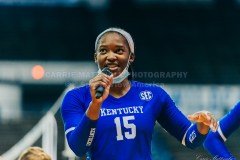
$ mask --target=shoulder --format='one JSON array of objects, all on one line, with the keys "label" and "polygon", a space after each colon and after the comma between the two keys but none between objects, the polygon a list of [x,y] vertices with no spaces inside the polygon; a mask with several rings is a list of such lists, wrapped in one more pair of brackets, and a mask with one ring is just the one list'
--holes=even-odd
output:
[{"label": "shoulder", "polygon": [[89,85],[87,85],[83,86],[77,87],[68,91],[67,92],[64,97],[62,102],[61,111],[63,112],[67,110],[67,111],[72,110],[79,110],[79,108],[84,109],[84,111],[87,107],[90,101],[90,96]]},{"label": "shoulder", "polygon": [[66,97],[68,95],[75,96],[84,95],[88,93],[89,91],[89,85],[85,85],[83,86],[79,86],[74,88],[70,90],[66,93]]},{"label": "shoulder", "polygon": [[67,102],[67,103],[71,101],[73,102],[73,101],[75,102],[82,103],[86,101],[86,99],[90,96],[89,85],[86,85],[82,86],[76,87],[68,91],[67,92],[64,97],[64,98],[63,102]]}]

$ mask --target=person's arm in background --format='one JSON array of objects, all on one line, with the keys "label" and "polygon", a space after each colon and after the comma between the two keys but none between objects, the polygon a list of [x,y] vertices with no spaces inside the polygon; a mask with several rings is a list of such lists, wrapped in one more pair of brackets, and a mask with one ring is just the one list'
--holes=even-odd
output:
[{"label": "person's arm in background", "polygon": [[216,133],[210,132],[207,137],[204,143],[204,147],[213,157],[222,158],[235,159],[232,154],[231,154],[227,148],[224,143],[231,134],[239,128],[240,124],[240,101],[239,103],[235,105],[233,109],[219,121],[219,125],[218,129]]},{"label": "person's arm in background", "polygon": [[235,160],[235,159],[231,153],[229,151],[225,145],[223,140],[219,134],[218,132],[210,132],[207,137],[204,143],[204,147],[206,151],[207,150],[213,157],[221,159],[219,158],[221,158],[233,160]]},{"label": "person's arm in background", "polygon": [[[88,150],[91,146],[96,130],[96,126],[100,111],[101,105],[107,97],[109,93],[110,86],[112,83],[112,76],[108,76],[104,74],[100,74],[92,79],[89,84],[92,100],[89,105],[87,109],[84,109],[84,99],[81,97],[84,97],[84,93],[78,93],[71,91],[66,95],[63,101],[61,110],[62,116],[64,122],[65,134],[70,148],[76,155],[80,157],[84,155]],[[103,86],[105,89],[103,96],[98,99],[95,98],[96,88],[99,85]]]},{"label": "person's arm in background", "polygon": [[192,121],[196,122],[195,124],[191,124],[191,123],[175,105],[171,98],[166,93],[165,98],[164,102],[164,106],[159,116],[158,121],[163,127],[168,132],[179,140],[184,145],[188,147],[193,149],[201,145],[204,141],[211,125],[215,130],[217,127],[217,123],[213,116],[208,112],[204,111],[195,113],[195,114],[189,116],[189,117]]}]

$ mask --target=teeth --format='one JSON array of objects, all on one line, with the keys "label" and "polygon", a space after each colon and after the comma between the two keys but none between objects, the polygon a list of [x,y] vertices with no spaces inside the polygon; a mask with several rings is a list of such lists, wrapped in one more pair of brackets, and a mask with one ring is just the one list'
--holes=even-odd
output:
[{"label": "teeth", "polygon": [[111,68],[118,67],[116,65],[109,65],[107,66]]}]

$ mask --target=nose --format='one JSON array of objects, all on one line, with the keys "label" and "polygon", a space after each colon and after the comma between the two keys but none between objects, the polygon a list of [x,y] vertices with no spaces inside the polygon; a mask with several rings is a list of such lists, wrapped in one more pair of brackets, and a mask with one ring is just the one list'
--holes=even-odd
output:
[{"label": "nose", "polygon": [[117,58],[115,53],[111,51],[109,51],[107,55],[107,60],[112,61],[116,60]]}]

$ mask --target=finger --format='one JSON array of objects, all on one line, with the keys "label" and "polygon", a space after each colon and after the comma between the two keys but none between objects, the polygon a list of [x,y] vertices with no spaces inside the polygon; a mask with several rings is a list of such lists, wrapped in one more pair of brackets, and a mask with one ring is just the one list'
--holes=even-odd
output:
[{"label": "finger", "polygon": [[208,114],[204,114],[203,116],[203,120],[205,123],[210,125],[212,121],[213,118],[209,115]]},{"label": "finger", "polygon": [[201,111],[201,116],[202,120],[206,121],[210,121],[211,120],[211,116],[208,112],[204,111],[202,113]]},{"label": "finger", "polygon": [[[210,121],[210,119],[212,118],[208,117],[207,113],[209,112],[206,111],[201,111],[197,112],[191,115],[190,118],[194,120],[196,122],[203,122]],[[209,123],[211,122],[206,122]]]},{"label": "finger", "polygon": [[103,75],[99,75],[95,77],[91,80],[91,82],[102,81],[107,81],[109,79]]},{"label": "finger", "polygon": [[[212,114],[209,115],[208,113],[207,117],[208,118],[204,120],[203,123],[208,126],[209,126],[212,131],[215,132],[216,132],[217,128],[217,125],[216,120]],[[211,118],[210,119],[210,120],[207,119]]]},{"label": "finger", "polygon": [[100,81],[96,82],[91,84],[91,88],[92,90],[96,90],[99,86],[103,86],[105,88],[109,85],[104,82]]},{"label": "finger", "polygon": [[215,115],[209,112],[207,112],[207,115],[215,119],[216,120],[215,116],[213,116]]},{"label": "finger", "polygon": [[[203,123],[208,126],[210,127],[213,127],[213,124],[212,117],[208,116],[207,116],[203,118],[202,119],[202,123]],[[211,125],[212,125],[212,126],[211,126]]]},{"label": "finger", "polygon": [[205,123],[204,124],[209,126],[211,124],[211,120],[212,118],[211,114],[207,114],[206,112],[200,112],[199,115],[198,123],[199,122]]},{"label": "finger", "polygon": [[207,115],[204,113],[200,113],[199,116],[199,120],[203,122],[207,120],[208,120]]},{"label": "finger", "polygon": [[211,119],[211,122],[214,128],[217,128],[218,124],[217,125],[217,121],[214,115],[215,114],[213,114],[209,112],[207,112],[208,117]]},{"label": "finger", "polygon": [[102,73],[101,73],[97,76],[102,76],[108,79],[110,79],[111,75],[113,78],[113,74],[109,75]]},{"label": "finger", "polygon": [[217,131],[218,127],[218,123],[217,120],[213,114],[212,116],[214,121],[213,124]]},{"label": "finger", "polygon": [[214,125],[212,124],[214,124],[214,120],[212,118],[209,126],[212,131],[216,130],[215,129]]},{"label": "finger", "polygon": [[214,124],[216,126],[214,127],[218,129],[218,122],[216,120]]},{"label": "finger", "polygon": [[210,121],[212,114],[210,112],[203,110],[204,111],[200,111],[195,114],[197,114],[202,115],[199,117],[206,119]]},{"label": "finger", "polygon": [[90,83],[96,83],[100,81],[106,83],[106,84],[110,84],[110,79],[107,78],[103,76],[99,76],[97,77],[96,77],[93,79],[92,80]]},{"label": "finger", "polygon": [[207,113],[208,114],[205,114],[207,118],[207,120],[211,121],[210,120],[212,119],[212,115]]},{"label": "finger", "polygon": [[212,119],[210,127],[213,132],[216,132],[217,129],[215,125],[215,119]]},{"label": "finger", "polygon": [[188,119],[192,121],[196,121],[198,119],[198,115],[196,114],[192,114],[194,115],[188,115]]},{"label": "finger", "polygon": [[193,114],[192,121],[197,122],[199,122],[204,123],[204,124],[209,126],[210,124],[210,120],[207,120],[206,114],[205,116],[203,113],[198,113],[194,115]]},{"label": "finger", "polygon": [[110,89],[110,85],[108,85],[107,87],[106,85],[106,90],[109,91]]},{"label": "finger", "polygon": [[214,117],[213,122],[213,129],[214,127],[213,131],[216,132],[218,128],[218,124],[216,119]]}]

